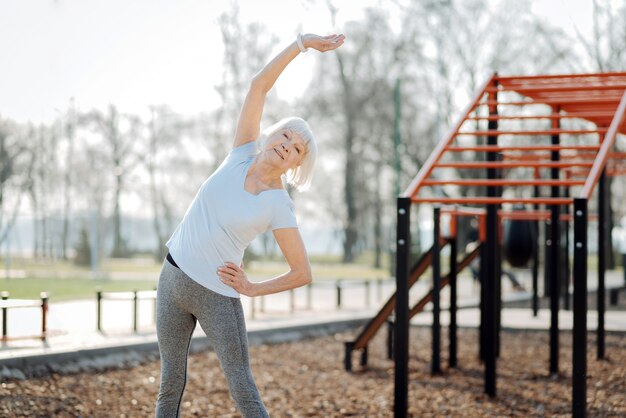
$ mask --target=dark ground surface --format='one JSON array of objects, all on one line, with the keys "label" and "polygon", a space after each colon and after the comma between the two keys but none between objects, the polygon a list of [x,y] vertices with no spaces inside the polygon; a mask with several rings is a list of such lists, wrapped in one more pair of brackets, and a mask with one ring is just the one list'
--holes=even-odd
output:
[{"label": "dark ground surface", "polygon": [[[477,357],[477,332],[473,330],[459,330],[459,368],[444,370],[443,374],[435,377],[430,376],[430,331],[425,328],[411,328],[410,390],[410,417],[451,416],[496,417],[569,416],[571,400],[571,332],[561,333],[561,374],[555,378],[548,375],[548,332],[503,332],[501,357],[498,363],[498,396],[494,400],[483,394],[483,368]],[[343,334],[285,344],[253,346],[250,353],[253,371],[265,403],[273,417],[392,417],[393,395],[393,363],[385,358],[385,333],[380,333],[370,345],[370,366],[365,369],[358,367],[356,354],[354,364],[356,371],[350,374],[343,370],[343,343],[354,335]],[[153,361],[130,369],[1,382],[0,387],[0,417],[152,417],[159,381],[159,363]],[[607,335],[607,360],[596,361],[594,347],[595,335],[590,332],[588,364],[588,417],[626,417],[626,334]],[[187,385],[183,402],[183,416],[206,417],[237,417],[236,412],[214,352],[205,352],[190,356]],[[444,338],[443,365],[447,358]]]}]

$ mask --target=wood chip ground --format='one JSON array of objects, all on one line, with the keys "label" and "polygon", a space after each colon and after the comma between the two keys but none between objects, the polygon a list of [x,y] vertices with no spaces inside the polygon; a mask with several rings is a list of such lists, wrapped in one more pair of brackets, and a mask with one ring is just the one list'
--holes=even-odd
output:
[{"label": "wood chip ground", "polygon": [[[548,374],[548,334],[544,332],[503,332],[501,356],[498,363],[498,397],[492,399],[483,394],[483,368],[477,358],[477,332],[473,330],[459,330],[459,367],[455,369],[444,368],[443,375],[430,376],[430,331],[424,328],[413,328],[411,332],[410,389],[410,417],[442,417],[449,416],[494,417],[569,416],[571,399],[571,332],[561,333],[561,374],[555,377]],[[358,366],[358,353],[354,357],[355,373],[346,373],[343,368],[343,342],[351,338],[352,334],[342,334],[292,343],[251,347],[250,353],[254,375],[272,417],[392,417],[393,393],[393,363],[385,358],[385,334],[380,332],[370,347],[370,365],[365,369]],[[159,383],[159,362],[151,362],[130,369],[70,375],[54,375],[44,378],[2,382],[0,386],[0,417],[152,417]],[[626,335],[608,335],[606,342],[607,360],[597,361],[595,353],[595,334],[590,333],[588,364],[588,415],[594,417],[626,417]],[[190,356],[188,381],[182,405],[183,417],[238,417],[214,352],[205,352]],[[444,366],[448,354],[443,350]]]}]

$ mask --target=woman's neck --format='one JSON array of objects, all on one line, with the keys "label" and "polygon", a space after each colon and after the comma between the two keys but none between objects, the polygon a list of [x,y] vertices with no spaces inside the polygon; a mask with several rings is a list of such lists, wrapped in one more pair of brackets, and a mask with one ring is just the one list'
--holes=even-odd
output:
[{"label": "woman's neck", "polygon": [[268,189],[275,188],[282,188],[282,181],[281,177],[283,173],[275,168],[275,167],[263,161],[261,154],[259,154],[253,161],[249,170],[248,171],[247,179],[250,179],[256,186],[263,187],[263,186]]}]

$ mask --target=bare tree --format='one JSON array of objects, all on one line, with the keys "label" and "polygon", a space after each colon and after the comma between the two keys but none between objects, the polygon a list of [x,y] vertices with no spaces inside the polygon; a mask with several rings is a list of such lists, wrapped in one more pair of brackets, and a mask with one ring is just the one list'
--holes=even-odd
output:
[{"label": "bare tree", "polygon": [[34,164],[33,149],[29,148],[27,138],[18,125],[10,120],[0,118],[0,245],[5,242],[16,221],[19,210],[30,181]]},{"label": "bare tree", "polygon": [[[81,145],[77,149],[75,165],[73,165],[74,185],[77,191],[74,204],[74,217],[80,225],[76,230],[85,230],[88,238],[88,247],[91,258],[92,268],[96,271],[103,255],[105,223],[104,216],[110,209],[112,184],[114,180],[108,174],[111,170],[108,152],[102,145],[99,137],[93,138],[85,127],[79,123],[81,129],[77,130],[76,143]],[[80,115],[78,121],[82,121],[85,115]]]},{"label": "bare tree", "polygon": [[[576,68],[577,59],[567,37],[563,31],[533,15],[531,2],[524,0],[516,2],[477,0],[456,1],[446,0],[412,1],[403,8],[403,25],[407,28],[404,32],[413,30],[414,49],[421,45],[424,49],[424,56],[410,62],[408,66],[423,78],[421,85],[429,103],[421,106],[422,119],[426,124],[419,142],[433,144],[422,148],[430,153],[434,144],[441,140],[481,82],[495,72],[502,74],[533,74],[551,72],[568,72]],[[429,192],[437,194],[455,193],[464,196],[476,193],[476,188],[438,187]],[[477,169],[456,170],[456,175],[463,178],[481,176]],[[415,148],[414,164],[419,167],[426,156]],[[467,158],[467,154],[455,153],[446,158],[460,159]],[[402,103],[411,110],[420,104]],[[441,176],[442,172],[434,171],[433,176]],[[460,223],[461,237],[465,225]],[[408,102],[414,95],[409,95]]]},{"label": "bare tree", "polygon": [[584,36],[578,27],[575,27],[578,40],[584,47],[584,61],[586,65],[586,70],[605,72],[610,71],[623,71],[626,61],[626,0],[593,0],[593,8],[591,17],[593,30],[591,38]]},{"label": "bare tree", "polygon": [[[350,42],[333,56],[334,64],[323,57],[319,61],[311,87],[310,112],[320,119],[322,129],[332,129],[331,143],[322,145],[322,153],[327,146],[335,159],[339,154],[342,158],[341,173],[343,178],[342,193],[344,211],[340,216],[343,234],[343,262],[352,262],[370,235],[380,236],[381,226],[365,227],[372,205],[380,208],[375,196],[380,196],[372,181],[372,174],[390,165],[389,153],[381,153],[380,143],[392,143],[392,121],[393,103],[392,88],[394,81],[391,76],[400,76],[399,65],[402,43],[398,42],[389,26],[386,14],[380,9],[369,9],[363,22],[350,22],[345,29],[350,35]],[[331,16],[337,10],[330,4]],[[331,205],[330,210],[337,211],[336,205]],[[341,130],[336,132],[339,125]]]},{"label": "bare tree", "polygon": [[66,144],[66,151],[63,159],[64,163],[63,169],[63,218],[61,243],[62,257],[65,261],[68,257],[67,250],[69,246],[70,232],[70,218],[72,210],[72,198],[73,179],[75,175],[74,168],[75,138],[77,118],[73,99],[71,99],[69,107],[64,117],[64,137]]},{"label": "bare tree", "polygon": [[[377,201],[373,175],[380,179],[386,169],[391,170],[391,150],[378,149],[373,158],[367,149],[376,150],[371,139],[391,138],[392,87],[396,77],[402,79],[402,184],[407,184],[441,138],[480,81],[494,71],[515,73],[552,71],[571,68],[575,60],[561,31],[533,17],[530,1],[492,3],[485,0],[458,2],[447,0],[431,0],[396,4],[402,29],[395,34],[388,22],[388,16],[380,9],[369,10],[362,22],[350,22],[345,30],[350,34],[350,43],[336,54],[338,83],[334,85],[322,78],[335,72],[322,60],[316,73],[325,75],[314,80],[315,96],[311,102],[313,113],[324,115],[332,121],[337,122],[332,113],[343,116],[341,143],[345,160],[343,194],[344,204],[343,227],[344,261],[351,261],[368,234],[363,232],[365,224],[371,226],[375,252],[383,229],[376,222],[383,208],[392,206],[391,194],[384,196],[384,205]],[[338,12],[330,3],[331,15]],[[373,132],[381,132],[377,138]]]},{"label": "bare tree", "polygon": [[95,109],[85,117],[85,122],[91,122],[97,133],[101,136],[109,165],[113,178],[113,246],[111,254],[115,258],[129,255],[129,250],[122,235],[121,216],[121,198],[126,189],[127,176],[136,168],[142,157],[137,151],[141,138],[140,134],[141,122],[138,117],[131,115],[120,115],[115,106],[110,104],[107,115]]},{"label": "bare tree", "polygon": [[148,147],[145,159],[145,167],[148,172],[149,182],[149,198],[152,214],[152,221],[157,241],[157,246],[154,253],[157,260],[163,260],[167,250],[165,244],[174,227],[174,218],[173,197],[177,195],[172,191],[165,179],[172,171],[184,169],[185,164],[173,164],[174,159],[170,156],[180,153],[172,151],[179,150],[178,141],[189,128],[189,124],[165,106],[151,107],[151,119],[149,123],[149,134]]},{"label": "bare tree", "polygon": [[[224,49],[223,60],[223,73],[221,82],[214,86],[221,99],[221,105],[212,115],[214,129],[212,133],[216,147],[221,146],[220,154],[225,155],[232,143],[237,119],[250,83],[255,73],[262,69],[277,42],[277,37],[269,32],[265,26],[258,23],[242,24],[239,15],[239,5],[235,2],[230,10],[222,14],[218,21],[221,32]],[[265,105],[264,120],[274,120],[277,113],[277,98],[273,90],[269,95]]]},{"label": "bare tree", "polygon": [[28,128],[30,140],[33,147],[33,169],[28,187],[28,194],[30,199],[33,216],[34,231],[33,254],[35,258],[56,258],[61,256],[61,241],[62,235],[58,216],[61,211],[62,203],[58,198],[61,183],[58,151],[59,145],[59,129],[58,120],[51,124]]},{"label": "bare tree", "polygon": [[33,244],[32,253],[34,258],[41,258],[42,248],[41,238],[42,236],[41,223],[42,216],[40,206],[40,201],[44,199],[39,194],[40,187],[39,180],[42,176],[41,172],[43,165],[41,161],[42,155],[41,151],[34,152],[44,145],[41,133],[41,129],[36,129],[33,125],[29,124],[27,128],[27,134],[32,145],[33,153],[33,169],[27,185],[27,193],[29,198],[32,211],[33,233]]}]

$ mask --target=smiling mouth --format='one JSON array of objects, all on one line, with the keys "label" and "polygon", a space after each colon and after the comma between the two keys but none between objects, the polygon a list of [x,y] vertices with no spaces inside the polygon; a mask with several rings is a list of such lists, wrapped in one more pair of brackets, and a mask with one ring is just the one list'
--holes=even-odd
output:
[{"label": "smiling mouth", "polygon": [[275,148],[274,147],[274,151],[278,154],[280,158],[284,160],[284,156]]}]

